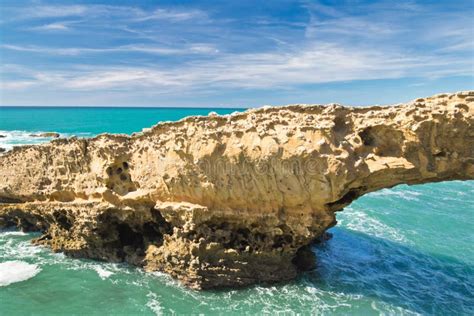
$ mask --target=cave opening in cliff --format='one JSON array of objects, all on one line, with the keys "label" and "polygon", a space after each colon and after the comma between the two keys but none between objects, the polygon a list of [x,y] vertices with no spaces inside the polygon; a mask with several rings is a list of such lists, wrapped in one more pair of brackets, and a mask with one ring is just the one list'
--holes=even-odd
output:
[{"label": "cave opening in cliff", "polygon": [[162,216],[160,212],[151,208],[151,220],[142,223],[137,219],[132,217],[121,219],[110,212],[103,214],[100,218],[98,230],[100,236],[105,242],[105,246],[108,250],[116,259],[116,261],[123,261],[138,265],[142,265],[146,250],[149,245],[153,245],[158,247],[163,244],[163,235],[172,233],[172,226]]},{"label": "cave opening in cliff", "polygon": [[293,259],[292,260],[293,265],[295,266],[298,271],[302,272],[309,271],[315,268],[316,266],[316,258],[315,254],[312,250],[310,245],[306,245],[304,246],[299,248],[296,253]]},{"label": "cave opening in cliff", "polygon": [[134,249],[142,249],[144,245],[144,239],[141,233],[138,232],[132,229],[133,228],[125,223],[119,223],[121,224],[117,224],[116,229],[118,233],[118,238],[120,243],[123,247],[130,246]]},{"label": "cave opening in cliff", "polygon": [[332,209],[338,210],[348,205],[359,197],[364,194],[364,192],[368,189],[365,187],[359,187],[357,188],[353,188],[351,189],[346,193],[338,200],[327,204],[328,207]]}]

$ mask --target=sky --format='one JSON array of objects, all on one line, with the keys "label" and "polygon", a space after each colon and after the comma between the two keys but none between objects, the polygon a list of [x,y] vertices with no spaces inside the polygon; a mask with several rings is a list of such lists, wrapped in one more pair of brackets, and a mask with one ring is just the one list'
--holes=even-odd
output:
[{"label": "sky", "polygon": [[302,103],[321,104],[333,102],[350,105],[392,104],[438,93],[474,89],[474,0],[405,1],[360,1],[356,0],[322,1],[150,1],[19,1],[1,0],[0,8],[0,105],[57,106],[123,106],[248,107]]}]

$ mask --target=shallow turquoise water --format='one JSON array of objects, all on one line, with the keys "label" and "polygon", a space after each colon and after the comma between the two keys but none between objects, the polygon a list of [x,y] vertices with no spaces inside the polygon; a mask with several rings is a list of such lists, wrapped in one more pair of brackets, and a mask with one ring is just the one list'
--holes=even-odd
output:
[{"label": "shallow turquoise water", "polygon": [[[401,315],[424,314],[449,315],[474,315],[474,181],[454,182],[416,186],[401,186],[372,193],[361,198],[337,216],[339,224],[331,230],[334,236],[328,243],[314,247],[318,260],[317,269],[303,275],[293,282],[271,286],[256,286],[239,290],[211,292],[197,292],[184,288],[167,276],[159,273],[147,274],[138,269],[122,265],[67,258],[60,254],[53,254],[48,249],[32,246],[29,241],[35,235],[9,231],[0,232],[0,315],[14,315],[33,314],[41,315],[62,314],[100,315],[117,314],[125,315],[182,314],[278,314],[283,315],[304,314],[373,315],[386,314]],[[13,129],[25,137],[17,143],[46,141],[27,137],[33,131],[56,131],[69,135],[73,134],[92,135],[105,131],[131,133],[163,119],[172,120],[191,114],[207,114],[211,109],[188,110],[176,109],[89,109],[61,109],[33,110],[34,114],[24,114],[26,110],[0,109],[0,134],[6,133],[12,142],[14,137]],[[108,119],[103,121],[95,116],[96,111]],[[26,280],[5,285],[14,278]],[[217,110],[223,114],[234,110]]]},{"label": "shallow turquoise water", "polygon": [[0,107],[0,135],[8,136],[0,139],[0,147],[8,149],[15,145],[45,142],[49,139],[29,137],[31,133],[47,132],[52,131],[60,133],[66,137],[73,136],[88,137],[103,133],[124,133],[129,134],[140,131],[144,128],[150,127],[158,122],[167,121],[175,121],[190,115],[206,115],[213,111],[219,114],[226,114],[243,110],[228,108],[222,109],[200,108],[113,108],[101,107],[97,108],[85,107],[74,108],[62,107]]}]

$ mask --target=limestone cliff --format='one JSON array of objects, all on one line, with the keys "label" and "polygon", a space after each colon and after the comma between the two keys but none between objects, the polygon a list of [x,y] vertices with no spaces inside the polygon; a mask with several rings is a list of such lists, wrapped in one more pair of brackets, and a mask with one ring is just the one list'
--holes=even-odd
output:
[{"label": "limestone cliff", "polygon": [[474,179],[474,91],[438,95],[395,106],[345,107],[338,105],[293,105],[282,107],[267,107],[224,116],[189,117],[176,122],[162,123],[134,135],[102,135],[89,139],[58,139],[46,144],[16,148],[0,156],[0,226],[17,226],[27,230],[41,230],[44,234],[35,241],[74,257],[85,257],[117,262],[122,261],[169,273],[187,285],[197,288],[233,286],[292,279],[299,269],[311,267],[313,259],[306,246],[336,224],[335,213],[365,193],[403,183],[413,184],[458,179]]}]

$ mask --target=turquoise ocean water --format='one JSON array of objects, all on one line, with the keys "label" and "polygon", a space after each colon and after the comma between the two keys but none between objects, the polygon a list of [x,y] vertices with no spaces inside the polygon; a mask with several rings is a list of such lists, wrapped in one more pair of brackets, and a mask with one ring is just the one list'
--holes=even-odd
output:
[{"label": "turquoise ocean water", "polygon": [[[12,231],[0,231],[0,315],[52,315],[57,314],[102,315],[211,314],[229,315],[242,314],[294,315],[298,314],[351,315],[474,315],[474,181],[451,182],[414,186],[403,185],[369,194],[356,201],[337,216],[339,224],[331,230],[335,237],[325,244],[313,247],[318,259],[317,269],[302,275],[292,282],[270,286],[255,286],[239,290],[196,292],[183,287],[166,275],[159,273],[149,274],[131,266],[68,258],[29,243],[35,235]],[[48,138],[35,138],[28,136],[35,132],[54,131],[66,136],[74,135],[88,137],[104,132],[130,133],[152,125],[159,121],[174,120],[190,115],[204,115],[213,110],[221,114],[232,113],[235,109],[217,109],[45,108],[0,108],[0,136],[0,146],[7,149],[16,144],[44,142]]]}]

